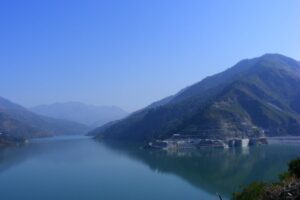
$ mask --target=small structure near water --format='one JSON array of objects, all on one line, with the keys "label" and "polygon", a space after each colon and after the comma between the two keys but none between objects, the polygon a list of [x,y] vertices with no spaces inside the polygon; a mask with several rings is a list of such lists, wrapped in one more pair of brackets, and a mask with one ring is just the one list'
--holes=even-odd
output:
[{"label": "small structure near water", "polygon": [[250,140],[251,139],[245,138],[247,139],[243,139],[235,138],[236,139],[232,139],[228,140],[228,143],[229,147],[245,147],[249,146]]}]

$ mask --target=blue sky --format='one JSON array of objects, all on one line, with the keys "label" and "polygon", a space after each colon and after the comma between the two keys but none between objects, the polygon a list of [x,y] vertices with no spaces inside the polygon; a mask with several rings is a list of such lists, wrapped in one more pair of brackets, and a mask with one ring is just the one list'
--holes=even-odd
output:
[{"label": "blue sky", "polygon": [[196,82],[207,76],[221,71],[233,65],[241,59],[254,57],[267,53],[280,53],[300,60],[300,0],[251,0],[246,1],[232,0],[111,0],[102,1],[98,0],[7,0],[0,3],[0,96],[4,97],[26,106],[57,102],[76,101],[99,105],[116,105],[130,111],[143,107],[152,102],[174,93],[186,86]]}]

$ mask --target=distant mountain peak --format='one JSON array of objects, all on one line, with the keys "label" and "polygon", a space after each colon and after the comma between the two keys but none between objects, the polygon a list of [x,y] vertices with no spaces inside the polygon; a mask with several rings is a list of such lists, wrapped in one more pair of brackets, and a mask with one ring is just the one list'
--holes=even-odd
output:
[{"label": "distant mountain peak", "polygon": [[116,106],[102,106],[90,105],[83,103],[75,101],[68,101],[70,102],[55,103],[47,105],[43,105],[37,106],[30,108],[30,110],[36,113],[46,116],[62,119],[70,120],[90,126],[94,128],[102,125],[111,121],[117,120],[122,118],[128,115],[128,113],[122,109]]},{"label": "distant mountain peak", "polygon": [[263,62],[272,62],[278,64],[275,66],[282,65],[282,67],[291,67],[300,68],[299,61],[298,61],[289,57],[279,54],[273,54],[267,53],[269,54],[264,54],[264,55],[258,58],[257,57],[258,61]]},{"label": "distant mountain peak", "polygon": [[83,134],[88,130],[85,125],[69,121],[56,119],[39,115],[31,112],[25,108],[2,97],[0,97],[0,132],[4,132],[10,135],[20,136],[25,137],[41,137],[57,135],[72,134]]}]

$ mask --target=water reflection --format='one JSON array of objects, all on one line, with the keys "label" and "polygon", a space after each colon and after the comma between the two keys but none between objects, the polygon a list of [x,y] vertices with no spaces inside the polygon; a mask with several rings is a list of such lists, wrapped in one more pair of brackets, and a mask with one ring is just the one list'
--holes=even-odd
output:
[{"label": "water reflection", "polygon": [[[111,171],[113,174],[120,170],[130,182],[130,175],[126,176],[128,168],[122,169],[122,163],[128,163],[128,161],[139,162],[156,173],[170,174],[179,177],[188,183],[198,188],[202,191],[206,191],[212,194],[220,193],[225,197],[229,197],[232,192],[240,189],[240,187],[257,180],[271,181],[276,179],[278,174],[286,169],[286,163],[291,159],[298,157],[300,152],[300,145],[276,145],[262,146],[245,149],[240,148],[224,149],[202,149],[198,151],[150,151],[141,149],[139,145],[134,144],[99,142],[89,139],[74,139],[72,140],[64,140],[40,141],[23,146],[0,149],[0,175],[12,168],[20,168],[25,166],[24,173],[28,173],[26,166],[36,169],[42,166],[44,172],[52,171],[53,174],[59,175],[55,181],[60,181],[65,180],[66,185],[71,183],[67,182],[68,176],[62,178],[63,174],[76,177],[81,180],[87,180],[81,185],[91,184],[88,188],[93,188],[93,184],[102,184],[102,187],[112,188],[119,182],[114,182],[106,172]],[[127,188],[123,193],[127,194]],[[148,191],[152,188],[144,188]],[[125,184],[135,184],[129,182]],[[124,185],[119,185],[121,189]],[[100,179],[107,180],[102,182]],[[10,180],[11,177],[5,177]],[[95,189],[95,193],[99,190]],[[119,158],[126,158],[125,160]]]},{"label": "water reflection", "polygon": [[[84,148],[87,142],[88,143],[96,144],[96,142],[91,140],[88,138],[80,139],[72,137],[68,139],[62,138],[64,139],[47,139],[32,141],[28,144],[26,144],[19,146],[13,146],[2,148],[0,148],[0,174],[5,171],[17,166],[28,160],[33,159],[38,156],[41,158],[49,159],[56,163],[63,162],[70,162],[77,163],[82,162],[83,159],[87,158],[85,151],[80,151],[80,148]],[[43,154],[48,155],[43,158]],[[66,154],[69,157],[66,160]],[[76,149],[76,153],[74,153],[74,149]],[[64,153],[58,153],[62,151]]]},{"label": "water reflection", "polygon": [[0,173],[7,170],[16,165],[17,165],[26,159],[25,152],[24,152],[22,147],[10,147],[6,148],[0,148]]},{"label": "water reflection", "polygon": [[177,152],[153,151],[148,151],[137,148],[137,146],[133,144],[105,143],[106,146],[116,152],[126,155],[131,158],[138,160],[149,166],[154,172],[173,174],[182,178],[191,184],[214,194],[217,192],[227,197],[231,195],[231,193],[252,182],[260,180],[267,181],[273,181],[277,179],[278,174],[286,170],[286,163],[291,159],[297,158],[299,155],[300,146],[292,146],[276,145],[262,146],[247,148],[215,149],[202,149],[198,151],[181,151]]}]

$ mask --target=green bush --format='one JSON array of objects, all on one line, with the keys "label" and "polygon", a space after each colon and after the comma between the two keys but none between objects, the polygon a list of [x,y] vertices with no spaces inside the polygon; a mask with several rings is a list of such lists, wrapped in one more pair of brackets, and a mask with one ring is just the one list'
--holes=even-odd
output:
[{"label": "green bush", "polygon": [[254,182],[244,189],[243,190],[242,192],[234,193],[232,199],[235,200],[261,200],[264,193],[264,192],[266,185],[265,183],[258,182]]},{"label": "green bush", "polygon": [[279,175],[279,180],[282,181],[288,180],[291,176],[292,176],[290,172],[285,172]]},{"label": "green bush", "polygon": [[293,160],[289,163],[289,167],[288,169],[290,174],[294,175],[297,177],[295,178],[300,178],[300,159],[295,159],[297,160]]}]

